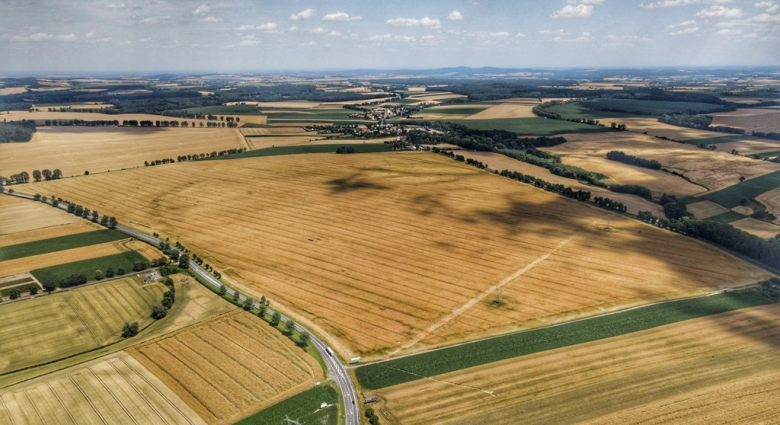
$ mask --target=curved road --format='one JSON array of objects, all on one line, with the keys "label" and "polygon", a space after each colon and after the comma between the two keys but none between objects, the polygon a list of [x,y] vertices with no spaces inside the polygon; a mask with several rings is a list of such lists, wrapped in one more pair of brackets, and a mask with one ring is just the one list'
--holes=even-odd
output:
[{"label": "curved road", "polygon": [[[356,392],[344,366],[335,355],[329,354],[326,344],[300,324],[296,323],[295,327],[299,332],[307,331],[311,336],[311,342],[320,354],[326,364],[328,376],[336,381],[341,392],[341,397],[344,402],[346,425],[360,425],[359,407],[358,406]],[[223,284],[197,264],[190,259],[190,268],[206,282],[218,290]],[[155,246],[159,246],[160,240],[118,224],[115,229],[138,239],[142,240]],[[33,196],[13,192],[13,196],[34,200]],[[231,295],[235,294],[234,290],[226,286],[227,293]],[[291,319],[282,314],[282,320],[286,322]],[[61,204],[57,207],[66,211],[67,207]],[[269,307],[267,311],[271,314],[277,311]],[[239,296],[241,301],[247,300],[243,294]],[[255,302],[253,307],[259,307],[259,303]]]}]

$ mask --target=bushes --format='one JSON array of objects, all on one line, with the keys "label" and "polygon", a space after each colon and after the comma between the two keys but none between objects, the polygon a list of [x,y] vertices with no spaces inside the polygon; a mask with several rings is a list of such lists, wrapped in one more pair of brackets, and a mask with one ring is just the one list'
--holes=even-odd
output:
[{"label": "bushes", "polygon": [[154,319],[158,320],[163,318],[167,316],[168,310],[167,308],[162,305],[157,305],[159,306],[154,306],[152,309],[151,317]]},{"label": "bushes", "polygon": [[646,199],[651,200],[652,198],[652,192],[646,187],[639,185],[611,185],[609,188],[610,191],[618,193],[625,193],[637,195]]},{"label": "bushes", "polygon": [[121,337],[126,338],[132,337],[137,335],[139,330],[139,326],[137,322],[132,322],[134,323],[125,323],[123,327]]},{"label": "bushes", "polygon": [[35,121],[27,121],[23,120],[20,122],[0,122],[0,143],[17,142],[27,142],[31,140],[33,134],[36,130],[35,125]]},{"label": "bushes", "polygon": [[66,288],[81,285],[87,283],[87,279],[86,275],[79,273],[75,273],[77,274],[72,274],[68,277],[60,281],[59,286],[62,288]]},{"label": "bushes", "polygon": [[650,160],[630,155],[628,155],[621,151],[611,151],[606,154],[607,159],[624,163],[652,169],[660,170],[662,167],[661,163],[655,160]]},{"label": "bushes", "polygon": [[338,154],[348,154],[355,153],[356,151],[354,147],[343,146],[338,148],[337,148],[335,153]]},{"label": "bushes", "polygon": [[372,408],[367,408],[365,411],[365,415],[368,419],[370,424],[373,425],[377,425],[381,422],[380,421],[378,417]]}]

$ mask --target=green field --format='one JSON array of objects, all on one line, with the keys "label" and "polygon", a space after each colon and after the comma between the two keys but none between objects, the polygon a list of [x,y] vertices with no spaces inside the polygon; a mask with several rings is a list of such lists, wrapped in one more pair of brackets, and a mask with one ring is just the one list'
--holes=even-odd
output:
[{"label": "green field", "polygon": [[231,155],[227,155],[210,158],[206,160],[221,160],[284,155],[315,153],[335,153],[339,147],[347,146],[355,149],[356,153],[365,153],[386,152],[391,151],[390,145],[382,143],[367,143],[363,144],[350,144],[346,145],[340,144],[313,145],[301,146],[295,146],[275,147],[249,151]]},{"label": "green field", "polygon": [[780,186],[780,171],[776,171],[741,183],[737,183],[724,189],[714,192],[709,193],[698,198],[700,200],[710,200],[728,208],[739,206],[741,198],[754,199],[761,194],[776,188]]},{"label": "green field", "polygon": [[456,115],[473,115],[488,109],[488,107],[462,106],[464,107],[436,107],[425,109],[420,114],[433,113],[437,114]]},{"label": "green field", "polygon": [[754,306],[770,304],[771,300],[754,290],[744,290],[697,298],[670,302],[545,328],[527,331],[456,346],[359,367],[355,370],[358,381],[365,389],[377,389],[458,370],[511,358],[644,330],[677,322]]},{"label": "green field", "polygon": [[723,223],[729,223],[745,218],[746,216],[737,212],[733,211],[729,211],[724,213],[714,216],[708,218],[705,220],[712,221]]},{"label": "green field", "polygon": [[750,156],[754,156],[760,158],[773,158],[779,156],[780,156],[780,151],[774,151],[770,152],[767,152],[749,155]]},{"label": "green field", "polygon": [[27,283],[31,283],[33,282],[32,278],[29,277],[25,277],[27,278],[18,279],[1,283],[0,284],[0,289],[12,287],[18,285]]},{"label": "green field", "polygon": [[707,145],[723,143],[736,142],[748,140],[759,140],[758,138],[748,135],[730,135],[726,136],[721,136],[699,139],[695,139],[683,140],[683,142],[697,146],[701,144],[705,144]]},{"label": "green field", "polygon": [[194,114],[198,113],[217,115],[262,115],[262,112],[254,105],[220,105],[218,106],[210,106],[190,108],[186,109],[185,112]]},{"label": "green field", "polygon": [[[560,114],[563,118],[596,119],[607,117],[638,115],[659,115],[692,111],[700,111],[713,112],[725,110],[722,105],[704,103],[626,99],[597,98],[580,102],[551,106],[548,111]],[[614,111],[604,111],[608,109]]]},{"label": "green field", "polygon": [[[287,422],[290,423],[298,423],[302,425],[314,424],[321,425],[335,425],[339,423],[338,404],[339,400],[337,391],[331,387],[326,385],[312,388],[254,414],[235,423],[235,425],[251,425],[284,424],[287,419],[298,422]],[[329,406],[322,410],[318,409],[323,402],[327,402]]]},{"label": "green field", "polygon": [[612,131],[608,128],[566,121],[541,118],[512,118],[508,119],[472,120],[446,120],[478,130],[504,130],[516,133],[521,136],[550,136],[558,134],[597,132]]},{"label": "green field", "polygon": [[134,251],[129,251],[123,253],[102,257],[75,262],[44,268],[34,270],[30,272],[39,282],[51,281],[58,283],[61,279],[66,278],[71,275],[80,273],[86,275],[89,281],[94,280],[95,275],[95,271],[99,269],[105,271],[110,266],[116,271],[120,266],[125,268],[126,274],[133,274],[133,266],[136,261],[143,261],[148,266],[150,262],[140,254]]},{"label": "green field", "polygon": [[87,246],[110,242],[127,238],[128,236],[118,231],[109,229],[105,229],[53,238],[3,247],[0,247],[0,261],[4,261],[31,256]]}]

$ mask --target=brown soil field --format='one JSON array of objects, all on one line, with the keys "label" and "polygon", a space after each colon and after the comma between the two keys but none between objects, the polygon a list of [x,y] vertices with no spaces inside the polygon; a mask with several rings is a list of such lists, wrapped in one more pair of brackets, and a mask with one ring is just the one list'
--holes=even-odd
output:
[{"label": "brown soil field", "polygon": [[175,158],[180,155],[206,153],[226,149],[243,147],[243,137],[234,129],[115,128],[83,127],[44,127],[39,129],[29,143],[5,143],[0,145],[0,155],[3,167],[11,173],[26,171],[31,174],[33,170],[51,169],[61,169],[64,176],[83,175],[87,169],[90,173],[144,166],[144,162],[166,158]]},{"label": "brown soil field", "polygon": [[414,424],[537,423],[659,424],[673,423],[722,424],[775,423],[780,414],[780,405],[776,401],[780,394],[780,358],[777,354],[780,340],[780,305],[770,305],[691,320],[644,331],[497,362],[416,381],[377,391],[387,404],[376,409],[393,423]]},{"label": "brown soil field", "polygon": [[532,111],[534,104],[510,103],[504,103],[497,106],[490,107],[490,108],[465,118],[469,120],[492,119],[515,118],[522,118],[537,117]]},{"label": "brown soil field", "polygon": [[696,218],[704,219],[728,212],[728,209],[718,204],[711,201],[702,201],[686,205],[689,212],[693,213]]},{"label": "brown soil field", "polygon": [[79,222],[57,226],[4,235],[0,236],[0,247],[30,242],[63,236],[88,232],[92,231],[106,229],[96,224],[81,219]]},{"label": "brown soil field", "polygon": [[164,384],[132,357],[124,353],[117,353],[97,360],[3,390],[0,394],[0,422],[8,424],[150,424],[154,423],[177,424],[206,424],[203,420]]},{"label": "brown soil field", "polygon": [[629,132],[646,132],[652,136],[667,137],[674,140],[681,140],[700,139],[717,137],[725,135],[720,133],[670,125],[658,122],[656,117],[617,117],[615,118],[601,118],[599,121],[608,125],[612,122],[620,124],[626,124]]},{"label": "brown soil field", "polygon": [[778,188],[764,193],[756,197],[756,200],[766,206],[769,213],[773,214],[778,217],[780,217],[780,188]]},{"label": "brown soil field", "polygon": [[[242,291],[258,298],[262,294],[323,334],[338,338],[329,340],[343,354],[382,356],[397,347],[408,346],[410,351],[531,327],[659,300],[709,292],[716,288],[751,283],[769,274],[702,243],[486,172],[442,156],[422,151],[355,155],[313,154],[188,163],[27,185],[83,203],[117,217],[122,224],[155,231],[182,242],[216,268],[242,284]],[[496,309],[483,296],[498,284],[505,285],[506,308]]]},{"label": "brown soil field", "polygon": [[63,212],[50,206],[41,203],[5,195],[0,195],[0,228],[0,235],[8,235],[42,229],[50,228],[62,225],[84,222],[85,220]]},{"label": "brown soil field", "polygon": [[759,161],[725,152],[706,150],[687,144],[673,142],[631,132],[616,132],[612,133],[588,134],[566,134],[567,143],[546,149],[557,154],[565,155],[588,156],[599,158],[605,158],[606,153],[612,150],[617,150],[643,158],[657,160],[667,169],[681,173],[695,182],[713,191],[730,186],[738,182],[741,175],[749,179],[780,170],[780,164],[764,161]]},{"label": "brown soil field", "polygon": [[317,362],[274,328],[248,313],[236,311],[131,348],[127,352],[142,364],[163,382],[209,424],[227,424],[308,388],[317,380],[322,378],[321,368]]},{"label": "brown soil field", "polygon": [[[608,176],[612,183],[641,185],[647,187],[657,196],[665,193],[683,196],[706,192],[706,188],[690,182],[679,176],[659,170],[645,168],[607,159],[605,154],[609,151],[605,149],[602,151],[589,151],[584,153],[574,152],[567,150],[563,155],[563,163],[579,167],[589,171],[598,172]],[[545,149],[558,154],[557,147]]]},{"label": "brown soil field", "polygon": [[624,203],[627,207],[629,213],[637,215],[639,211],[651,211],[655,216],[666,217],[661,206],[634,195],[617,193],[601,188],[580,183],[579,181],[552,174],[547,169],[512,159],[502,154],[491,152],[481,152],[459,151],[458,154],[486,163],[491,169],[501,171],[505,169],[535,176],[556,184],[562,184],[577,190],[591,191],[592,197],[600,196],[605,197]]},{"label": "brown soil field", "polygon": [[724,126],[735,127],[744,129],[748,133],[753,131],[768,132],[780,132],[780,111],[773,109],[753,109],[745,108],[730,112],[713,114],[713,120],[712,125],[716,126],[720,125]]},{"label": "brown soil field", "polygon": [[734,227],[740,229],[765,239],[770,239],[780,234],[780,225],[775,224],[751,218],[749,217],[729,223]]},{"label": "brown soil field", "polygon": [[738,206],[731,209],[731,210],[739,213],[745,215],[750,215],[754,213],[754,211],[751,207],[747,206]]}]

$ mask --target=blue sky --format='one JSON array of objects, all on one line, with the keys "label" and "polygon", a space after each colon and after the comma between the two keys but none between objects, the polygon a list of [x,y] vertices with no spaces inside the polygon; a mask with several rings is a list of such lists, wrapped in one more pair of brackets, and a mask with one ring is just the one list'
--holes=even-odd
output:
[{"label": "blue sky", "polygon": [[0,0],[0,73],[68,71],[248,71],[309,69],[404,68],[433,68],[449,66],[552,67],[602,67],[780,65],[780,0],[435,0],[293,1],[77,0]]}]

